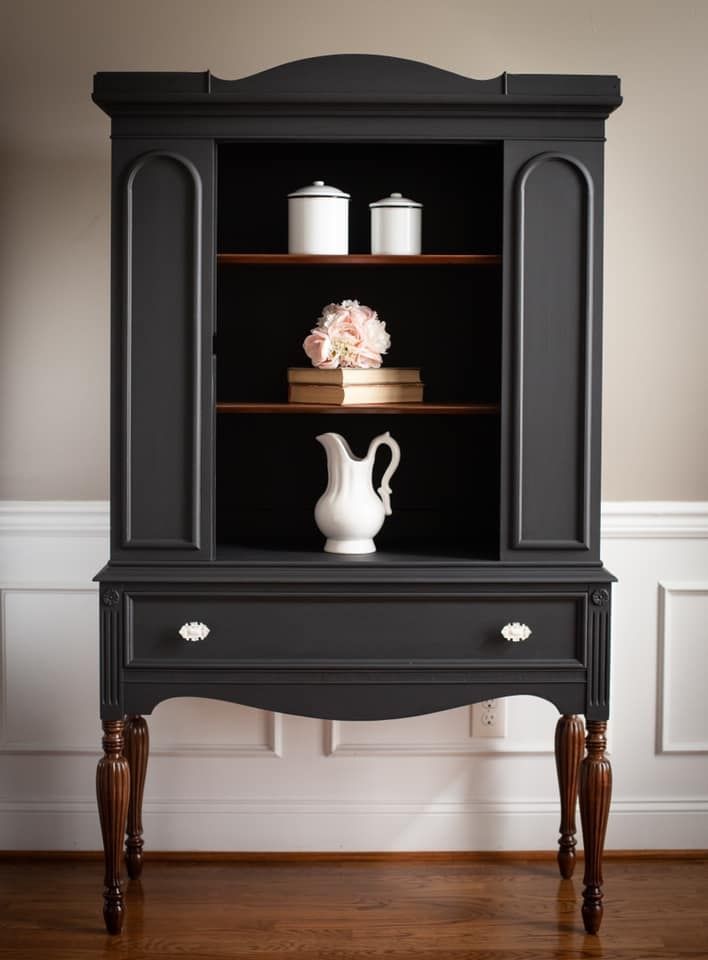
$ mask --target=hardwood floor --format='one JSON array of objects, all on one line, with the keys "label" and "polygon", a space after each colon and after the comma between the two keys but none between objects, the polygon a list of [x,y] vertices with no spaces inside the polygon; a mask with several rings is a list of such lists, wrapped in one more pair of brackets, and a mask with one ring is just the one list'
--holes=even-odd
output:
[{"label": "hardwood floor", "polygon": [[522,960],[596,958],[607,960],[668,960],[708,957],[708,860],[608,859],[605,866],[606,913],[600,937],[585,936],[580,916],[581,862],[573,880],[561,880],[552,860],[453,860],[250,862],[147,861],[141,880],[127,882],[127,915],[123,935],[113,938],[104,933],[101,911],[102,865],[98,860],[0,860],[0,959],[5,960],[85,960],[103,957],[137,960],[231,958],[319,960],[423,960]]}]

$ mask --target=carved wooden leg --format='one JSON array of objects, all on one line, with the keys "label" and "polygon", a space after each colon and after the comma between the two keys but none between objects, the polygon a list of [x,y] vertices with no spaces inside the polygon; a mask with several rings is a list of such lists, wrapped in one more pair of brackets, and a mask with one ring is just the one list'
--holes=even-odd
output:
[{"label": "carved wooden leg", "polygon": [[585,856],[585,867],[582,914],[586,932],[594,934],[599,931],[603,914],[602,895],[602,857],[610,803],[612,779],[610,762],[605,755],[606,743],[606,723],[602,721],[588,721],[587,754],[582,762],[580,776],[580,807]]},{"label": "carved wooden leg", "polygon": [[555,736],[555,755],[560,797],[561,814],[558,864],[561,875],[565,880],[573,876],[576,860],[576,829],[575,814],[578,797],[580,766],[584,751],[584,724],[582,718],[574,715],[563,715],[558,720]]},{"label": "carved wooden leg", "polygon": [[96,782],[97,795],[105,858],[104,897],[104,918],[107,930],[113,934],[120,933],[125,912],[120,878],[121,856],[127,816],[130,784],[130,774],[128,764],[123,754],[123,720],[103,721],[103,742],[104,755],[98,763]]},{"label": "carved wooden leg", "polygon": [[130,769],[130,789],[127,821],[126,862],[129,877],[134,880],[141,875],[143,862],[143,843],[142,804],[149,749],[149,735],[147,723],[142,716],[130,715],[125,726],[125,744],[124,753]]}]

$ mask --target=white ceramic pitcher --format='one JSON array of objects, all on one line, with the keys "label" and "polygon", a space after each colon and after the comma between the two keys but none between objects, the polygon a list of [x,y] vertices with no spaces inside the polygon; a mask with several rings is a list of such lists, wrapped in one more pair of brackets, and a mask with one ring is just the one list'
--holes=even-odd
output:
[{"label": "white ceramic pitcher", "polygon": [[[400,449],[398,443],[387,432],[371,440],[367,455],[361,459],[354,456],[346,440],[337,433],[326,433],[315,438],[325,447],[328,469],[328,486],[315,506],[315,519],[318,527],[326,539],[324,551],[339,554],[363,554],[375,552],[374,537],[382,527],[385,517],[391,514],[389,481],[400,463]],[[376,452],[381,445],[387,445],[391,451],[391,461],[383,476],[377,492],[373,489],[372,474]]]}]

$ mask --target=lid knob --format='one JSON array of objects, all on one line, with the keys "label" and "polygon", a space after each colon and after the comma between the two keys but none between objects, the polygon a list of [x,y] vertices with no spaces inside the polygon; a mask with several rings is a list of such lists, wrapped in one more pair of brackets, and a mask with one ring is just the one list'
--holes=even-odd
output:
[{"label": "lid knob", "polygon": [[402,197],[402,193],[398,192],[394,192],[390,194],[390,198],[401,199]]},{"label": "lid knob", "polygon": [[313,186],[322,187],[326,184],[323,180],[316,180],[314,181],[313,182]]}]

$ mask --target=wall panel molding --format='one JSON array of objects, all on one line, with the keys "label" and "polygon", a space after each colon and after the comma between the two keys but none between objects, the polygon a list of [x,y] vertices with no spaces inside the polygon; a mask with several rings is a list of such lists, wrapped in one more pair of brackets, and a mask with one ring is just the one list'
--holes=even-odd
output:
[{"label": "wall panel molding", "polygon": [[[708,675],[708,646],[705,641],[705,631],[708,620],[708,582],[679,581],[659,583],[659,631],[657,677],[657,750],[663,754],[689,753],[708,754],[708,722],[702,729],[695,717],[705,702],[705,679]],[[683,598],[702,599],[702,608],[689,626],[689,632],[682,632],[676,622],[676,604]],[[696,736],[686,737],[672,733],[671,720],[682,710],[685,718],[683,726],[691,727]],[[691,690],[689,684],[691,677],[686,677],[686,671],[697,679],[701,690]],[[705,652],[702,663],[696,661],[695,647],[701,647]],[[679,658],[683,664],[674,663]],[[701,713],[708,715],[708,710]]]},{"label": "wall panel molding", "polygon": [[202,742],[195,744],[181,742],[177,739],[173,741],[164,741],[150,746],[150,756],[173,756],[197,758],[206,757],[241,758],[282,758],[283,753],[282,714],[264,710],[266,731],[263,743],[238,743],[231,745],[219,742],[215,743]]},{"label": "wall panel molding", "polygon": [[424,757],[513,755],[530,754],[540,755],[553,754],[553,739],[551,734],[546,742],[530,742],[504,738],[494,739],[476,738],[472,736],[472,710],[470,706],[468,724],[469,736],[450,740],[420,740],[382,739],[378,741],[348,741],[343,738],[342,722],[335,720],[324,721],[324,753],[330,757],[377,757],[381,756]]}]

